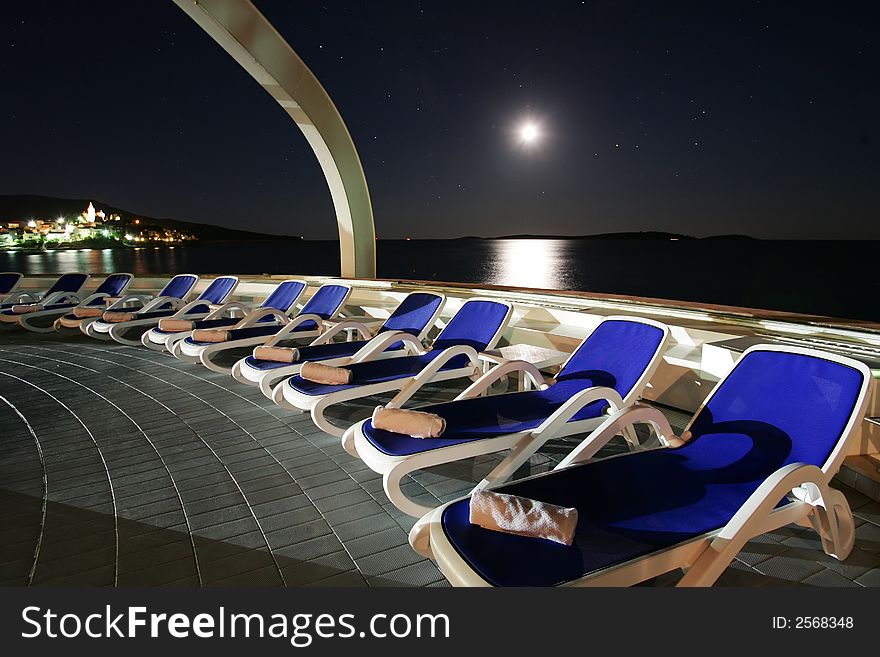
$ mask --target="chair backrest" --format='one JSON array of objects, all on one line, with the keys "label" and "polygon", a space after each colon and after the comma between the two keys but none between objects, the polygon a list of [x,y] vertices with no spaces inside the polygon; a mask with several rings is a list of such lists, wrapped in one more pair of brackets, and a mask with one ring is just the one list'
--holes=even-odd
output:
[{"label": "chair backrest", "polygon": [[68,273],[59,277],[46,293],[46,295],[58,292],[65,292],[76,293],[83,287],[89,278],[89,274],[75,273]]},{"label": "chair backrest", "polygon": [[260,308],[272,308],[286,313],[297,301],[304,291],[307,285],[304,281],[298,280],[287,280],[278,284],[271,294],[260,304]]},{"label": "chair backrest", "polygon": [[105,294],[112,297],[121,296],[133,278],[132,274],[126,273],[118,273],[107,276],[98,287],[95,291],[96,294]]},{"label": "chair backrest", "polygon": [[321,286],[309,300],[304,305],[299,314],[314,314],[326,320],[333,318],[338,314],[341,308],[347,300],[351,290],[350,286],[337,284],[326,284]]},{"label": "chair backrest", "polygon": [[381,332],[396,330],[405,332],[419,338],[425,334],[435,322],[445,302],[445,298],[442,294],[422,292],[414,292],[407,295],[385,321],[379,330]]},{"label": "chair backrest", "polygon": [[14,272],[0,272],[0,295],[4,295],[13,291],[20,282],[23,277],[22,273]]},{"label": "chair backrest", "polygon": [[192,274],[181,274],[173,277],[158,294],[158,296],[165,296],[180,299],[185,299],[190,293],[195,285],[198,283],[199,277]]},{"label": "chair backrest", "polygon": [[556,377],[557,382],[582,378],[589,379],[591,384],[614,388],[626,402],[628,396],[640,382],[645,382],[659,360],[670,330],[663,324],[637,318],[605,318],[577,348],[568,359]]},{"label": "chair backrest", "polygon": [[723,471],[724,481],[747,479],[757,467],[772,471],[791,463],[800,462],[815,465],[827,471],[836,467],[845,455],[841,438],[849,435],[855,423],[864,413],[871,376],[870,370],[863,363],[847,358],[817,351],[785,346],[759,345],[745,352],[733,369],[716,387],[700,408],[689,426],[694,438],[682,448],[698,469]]},{"label": "chair backrest", "polygon": [[199,296],[197,300],[206,302],[212,304],[222,304],[233,291],[237,287],[239,279],[235,276],[220,276],[212,281],[204,291]]},{"label": "chair backrest", "polygon": [[433,342],[433,349],[443,349],[457,345],[465,345],[473,347],[478,352],[493,348],[498,341],[509,322],[513,307],[508,303],[485,299],[470,299],[464,303],[451,319]]}]

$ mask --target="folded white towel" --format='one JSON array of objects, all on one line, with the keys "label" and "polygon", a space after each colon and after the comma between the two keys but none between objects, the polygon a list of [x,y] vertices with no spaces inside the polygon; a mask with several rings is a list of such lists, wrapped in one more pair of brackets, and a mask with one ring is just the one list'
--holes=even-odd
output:
[{"label": "folded white towel", "polygon": [[542,538],[566,545],[572,545],[578,520],[577,509],[563,507],[518,496],[482,490],[472,492],[470,503],[470,522],[490,530],[529,537]]}]

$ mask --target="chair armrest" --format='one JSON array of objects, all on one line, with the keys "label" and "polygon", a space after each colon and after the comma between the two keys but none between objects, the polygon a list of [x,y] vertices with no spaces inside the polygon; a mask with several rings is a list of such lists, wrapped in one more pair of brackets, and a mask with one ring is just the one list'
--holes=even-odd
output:
[{"label": "chair armrest", "polygon": [[[537,389],[543,389],[548,386],[540,371],[533,365],[525,361],[514,360],[505,362],[490,369],[454,399],[457,400],[473,398],[481,395],[490,388],[492,384],[501,378],[507,376],[511,373],[523,371]],[[481,360],[484,354],[480,354]]]},{"label": "chair armrest", "polygon": [[365,345],[352,356],[349,362],[354,363],[365,362],[384,352],[389,347],[397,342],[402,342],[416,354],[425,353],[424,347],[420,341],[410,334],[402,331],[386,331],[376,336],[366,345]]},{"label": "chair armrest", "polygon": [[129,294],[119,298],[108,307],[108,310],[113,310],[124,309],[126,305],[134,302],[138,302],[142,304],[146,304],[152,300],[152,295],[146,294]]},{"label": "chair armrest", "polygon": [[[40,295],[38,293],[36,294],[22,292],[20,293],[14,293],[9,296],[8,299],[14,299],[16,304],[36,303]],[[8,304],[11,301],[7,301]]]},{"label": "chair armrest", "polygon": [[109,297],[109,295],[105,293],[93,293],[88,296],[84,298],[80,301],[80,305],[87,305],[94,301],[104,298]]},{"label": "chair armrest", "polygon": [[154,298],[146,303],[140,312],[147,312],[158,309],[162,305],[168,304],[175,310],[181,307],[184,302],[179,297],[160,296]]},{"label": "chair armrest", "polygon": [[596,401],[603,400],[607,401],[611,407],[612,412],[615,413],[623,407],[623,400],[617,391],[608,387],[599,386],[582,390],[570,398],[539,426],[534,430],[533,434],[554,433],[560,426],[565,424],[586,406]]},{"label": "chair armrest", "polygon": [[272,346],[285,339],[299,326],[307,321],[313,321],[320,327],[324,325],[324,321],[319,315],[311,314],[301,314],[294,317],[277,333],[266,342],[266,346]]},{"label": "chair armrest", "polygon": [[174,316],[176,318],[185,317],[195,308],[199,306],[208,306],[210,315],[221,307],[209,303],[203,300],[196,299],[188,302],[178,309],[177,310]]},{"label": "chair armrest", "polygon": [[77,293],[69,292],[55,292],[45,296],[38,302],[44,306],[61,303],[66,300],[69,302],[80,303],[80,298]]},{"label": "chair armrest", "polygon": [[331,339],[343,331],[350,330],[356,330],[363,339],[368,340],[372,338],[372,333],[369,328],[359,321],[349,319],[340,321],[323,333],[310,344],[313,345],[320,345],[329,343]]},{"label": "chair armrest", "polygon": [[256,324],[266,317],[274,317],[279,324],[284,324],[290,319],[284,312],[274,308],[259,308],[251,311],[234,326],[238,329],[243,328],[247,328]]},{"label": "chair armrest", "polygon": [[241,311],[245,315],[249,314],[252,310],[252,306],[246,302],[238,301],[231,301],[218,306],[211,306],[212,310],[206,318],[207,319],[214,319],[221,318],[226,313],[230,314],[235,311]]},{"label": "chair armrest", "polygon": [[849,504],[841,492],[830,487],[830,476],[815,465],[793,463],[776,470],[755,490],[694,562],[677,586],[707,586],[713,583],[748,540],[792,519],[790,509],[785,507],[777,508],[780,500],[791,494],[796,498],[788,507],[800,505],[810,518],[822,541],[823,550],[828,554],[842,560],[848,556],[854,544],[855,528]]},{"label": "chair armrest", "polygon": [[667,418],[656,408],[642,404],[636,404],[613,414],[608,418],[579,443],[555,468],[560,469],[590,459],[615,436],[620,434],[625,430],[639,424],[648,424],[652,426],[663,444],[668,444],[668,440],[675,436]]},{"label": "chair armrest", "polygon": [[467,356],[474,373],[478,372],[480,367],[478,354],[474,348],[466,345],[457,345],[445,349],[420,372],[409,380],[392,400],[385,406],[389,408],[399,408],[409,400],[420,388],[433,379],[444,365],[454,358],[461,356]]}]

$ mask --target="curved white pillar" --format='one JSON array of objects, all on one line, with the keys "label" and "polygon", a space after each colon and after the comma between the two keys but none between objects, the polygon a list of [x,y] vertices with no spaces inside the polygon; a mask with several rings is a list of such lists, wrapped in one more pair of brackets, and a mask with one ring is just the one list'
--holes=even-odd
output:
[{"label": "curved white pillar", "polygon": [[185,12],[249,73],[279,104],[291,117],[303,133],[318,159],[328,184],[337,217],[341,255],[341,275],[352,277],[374,277],[376,273],[375,254],[375,230],[370,197],[362,166],[352,139],[338,111],[327,93],[314,75],[273,26],[249,0],[172,0]]}]

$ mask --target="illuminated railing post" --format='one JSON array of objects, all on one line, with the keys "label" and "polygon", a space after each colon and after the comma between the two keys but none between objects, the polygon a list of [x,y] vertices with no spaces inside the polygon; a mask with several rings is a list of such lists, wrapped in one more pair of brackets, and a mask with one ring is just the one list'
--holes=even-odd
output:
[{"label": "illuminated railing post", "polygon": [[278,32],[249,0],[172,0],[185,12],[229,54],[268,92],[291,117],[303,133],[317,158],[327,181],[337,217],[341,256],[341,272],[342,276],[375,277],[375,232],[371,202],[362,166],[352,139],[338,111],[327,93],[314,75]]}]

